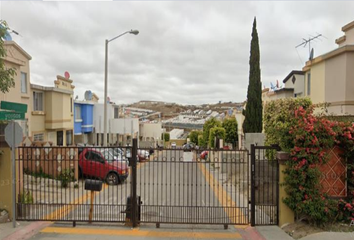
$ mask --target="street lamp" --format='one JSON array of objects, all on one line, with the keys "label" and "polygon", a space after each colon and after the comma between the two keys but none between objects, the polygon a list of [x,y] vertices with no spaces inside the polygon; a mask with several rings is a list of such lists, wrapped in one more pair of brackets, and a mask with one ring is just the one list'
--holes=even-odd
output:
[{"label": "street lamp", "polygon": [[106,39],[105,42],[105,73],[104,92],[104,146],[107,146],[107,104],[108,106],[107,99],[107,85],[108,61],[108,43],[128,33],[136,35],[140,33],[139,32],[138,30],[129,30],[131,31],[127,31],[109,40]]}]

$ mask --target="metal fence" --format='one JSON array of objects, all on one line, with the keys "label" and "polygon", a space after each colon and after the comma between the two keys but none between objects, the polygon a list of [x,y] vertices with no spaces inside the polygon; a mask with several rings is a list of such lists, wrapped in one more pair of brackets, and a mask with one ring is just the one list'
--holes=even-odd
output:
[{"label": "metal fence", "polygon": [[[278,165],[268,160],[267,151],[274,148],[252,146],[251,161],[247,150],[192,150],[157,148],[137,148],[137,140],[133,139],[133,147],[67,147],[35,146],[18,148],[17,167],[17,220],[105,222],[129,222],[133,227],[141,223],[154,223],[158,226],[163,223],[180,224],[219,224],[224,226],[249,223],[253,225],[278,224]],[[98,179],[103,182],[102,191],[92,192],[85,190],[85,179]],[[90,207],[94,211],[90,220]]]},{"label": "metal fence", "polygon": [[126,199],[131,193],[131,184],[129,176],[129,168],[126,155],[130,153],[132,148],[74,147],[19,147],[17,161],[17,220],[65,221],[88,221],[91,202],[91,197],[90,192],[84,189],[84,179],[88,178],[101,179],[104,183],[101,192],[95,192],[93,196],[93,211],[94,213],[92,221],[121,222],[125,222],[125,214],[120,212],[127,210]]}]

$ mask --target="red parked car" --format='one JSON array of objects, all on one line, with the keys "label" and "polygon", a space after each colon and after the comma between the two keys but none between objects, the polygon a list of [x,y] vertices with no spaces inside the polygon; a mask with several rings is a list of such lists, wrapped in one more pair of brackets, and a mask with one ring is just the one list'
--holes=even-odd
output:
[{"label": "red parked car", "polygon": [[203,159],[205,159],[206,160],[208,156],[208,151],[204,151],[200,154],[200,158]]},{"label": "red parked car", "polygon": [[100,151],[90,148],[84,148],[79,156],[79,172],[80,176],[87,176],[101,179],[105,181],[110,185],[115,185],[124,182],[127,178],[129,174],[129,168],[127,164],[123,161],[119,161],[112,159],[105,159]]}]

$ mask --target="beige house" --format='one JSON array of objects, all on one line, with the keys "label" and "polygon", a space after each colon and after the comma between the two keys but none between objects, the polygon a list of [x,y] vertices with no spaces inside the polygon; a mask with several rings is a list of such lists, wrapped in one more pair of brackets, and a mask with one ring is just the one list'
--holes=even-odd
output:
[{"label": "beige house", "polygon": [[31,136],[34,141],[48,141],[53,143],[53,145],[64,146],[72,145],[74,142],[73,130],[74,126],[73,111],[73,90],[76,86],[72,85],[72,80],[61,76],[57,76],[57,80],[54,81],[54,87],[47,87],[34,84],[31,84],[31,94],[33,103],[33,107],[31,110],[32,119],[30,122],[30,127],[32,132]]},{"label": "beige house", "polygon": [[25,116],[26,120],[24,121],[19,121],[24,131],[24,135],[26,136],[30,135],[31,128],[28,124],[31,120],[31,115],[30,110],[32,106],[30,86],[30,66],[29,61],[31,60],[31,56],[25,51],[16,43],[13,41],[4,41],[4,47],[8,55],[4,59],[4,63],[6,68],[14,68],[16,72],[16,76],[14,77],[15,83],[15,87],[10,88],[9,92],[5,93],[0,92],[0,101],[6,101],[20,103],[27,105],[27,112]]},{"label": "beige house", "polygon": [[303,97],[304,95],[305,88],[304,87],[304,71],[294,70],[287,75],[283,81],[284,85],[282,88],[277,89],[273,91],[268,88],[264,88],[262,91],[262,96],[263,106],[268,102],[273,100],[286,98],[295,97]]},{"label": "beige house", "polygon": [[330,52],[317,57],[307,62],[303,70],[305,73],[305,95],[311,98],[311,99],[314,104],[323,103],[328,103],[328,113],[335,115],[354,115],[354,82],[353,84],[354,75],[354,21],[342,27],[344,35],[335,41],[338,45],[338,48]]}]

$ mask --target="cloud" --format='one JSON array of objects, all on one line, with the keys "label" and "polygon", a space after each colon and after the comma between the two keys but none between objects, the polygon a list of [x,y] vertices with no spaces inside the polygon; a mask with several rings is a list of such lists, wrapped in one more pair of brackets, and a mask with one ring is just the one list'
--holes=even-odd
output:
[{"label": "cloud", "polygon": [[308,48],[295,48],[303,39],[320,32],[326,37],[313,43],[316,57],[335,48],[334,40],[342,35],[340,30],[342,26],[353,20],[351,11],[354,6],[353,2],[231,2],[200,2],[92,2],[15,2],[1,2],[1,18],[7,20],[10,26],[22,35],[12,37],[32,56],[31,65],[31,82],[50,86],[57,75],[69,71],[76,87],[75,94],[82,100],[85,90],[91,89],[103,100],[104,80],[104,41],[131,29],[138,29],[141,33],[136,36],[129,34],[109,43],[109,75],[108,94],[116,103],[128,103],[147,99],[188,104],[212,103],[220,100],[239,102],[246,99],[248,82],[250,42],[253,19],[256,15],[260,44],[262,84],[268,86],[271,81],[282,80],[291,70],[301,69],[308,56]]}]

